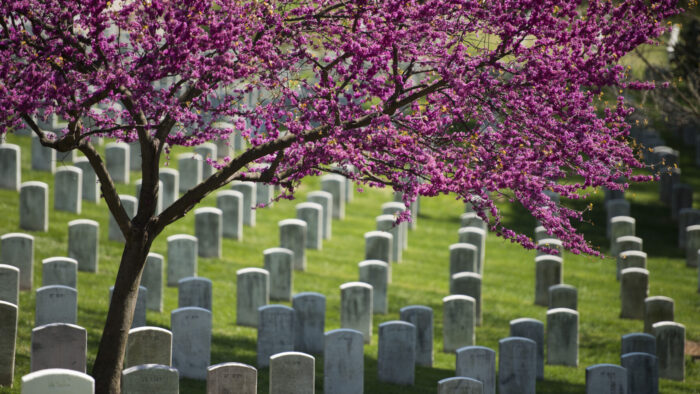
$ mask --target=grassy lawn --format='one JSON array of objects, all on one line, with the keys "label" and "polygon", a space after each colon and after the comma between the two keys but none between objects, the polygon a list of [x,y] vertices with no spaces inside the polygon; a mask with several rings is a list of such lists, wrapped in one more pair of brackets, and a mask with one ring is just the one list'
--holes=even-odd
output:
[{"label": "grassy lawn", "polygon": [[[409,233],[409,245],[402,262],[393,266],[393,282],[389,288],[389,314],[374,316],[372,344],[365,346],[365,392],[370,393],[435,393],[438,380],[454,375],[455,355],[442,353],[442,316],[441,299],[448,294],[448,246],[456,241],[463,204],[448,195],[438,198],[422,199],[417,229]],[[578,287],[579,295],[580,329],[579,368],[545,366],[545,380],[537,383],[538,393],[582,393],[585,388],[585,367],[599,363],[619,364],[620,336],[643,330],[643,321],[620,319],[619,285],[615,278],[615,260],[568,254],[565,255],[564,282]],[[257,212],[257,227],[245,227],[243,242],[224,239],[222,259],[199,259],[198,275],[213,280],[213,328],[211,364],[233,361],[256,365],[256,329],[235,325],[236,270],[248,267],[263,267],[263,249],[278,245],[278,220],[295,217],[295,204],[304,201],[306,193],[319,189],[318,179],[308,179],[297,192],[297,201],[281,201]],[[632,214],[637,220],[637,234],[644,239],[650,273],[650,295],[665,295],[675,299],[675,320],[685,325],[688,340],[700,341],[700,296],[697,292],[697,271],[685,267],[684,255],[676,246],[676,224],[670,220],[669,209],[658,202],[656,184],[637,185],[627,198],[632,202]],[[347,208],[345,221],[333,221],[333,238],[325,242],[321,251],[308,251],[307,272],[295,272],[293,292],[314,291],[327,296],[326,330],[340,328],[340,284],[358,279],[357,263],[364,257],[364,233],[375,229],[375,217],[380,214],[380,205],[393,199],[389,190],[371,190],[357,194]],[[526,316],[546,322],[546,308],[534,305],[534,253],[490,234],[487,240],[482,299],[484,324],[476,329],[477,344],[498,350],[498,340],[508,336],[510,320]],[[98,205],[83,202],[82,215],[51,211],[49,233],[35,233],[34,288],[41,284],[41,262],[44,258],[67,255],[67,222],[82,217],[100,222],[100,248],[99,273],[78,273],[78,324],[88,330],[88,372],[92,368],[108,306],[109,287],[113,284],[122,248],[121,244],[107,240],[108,211],[103,201]],[[403,387],[377,382],[377,324],[398,318],[400,308],[416,304],[430,306],[434,311],[434,368],[417,367],[415,387]],[[35,292],[21,292],[20,313],[14,389],[0,388],[0,393],[19,392],[21,376],[29,373],[31,330],[34,324]],[[18,193],[0,189],[0,234],[19,231]],[[598,193],[589,219],[596,225],[584,224],[580,227],[589,240],[607,252],[602,193]],[[686,382],[660,381],[660,392],[700,393],[700,363],[693,363],[686,358]],[[30,138],[8,135],[8,142],[22,145],[22,181],[37,180],[48,183],[53,194],[53,176],[30,169]],[[147,312],[148,325],[170,328],[170,311],[177,307],[177,288],[165,288],[164,313]],[[155,242],[152,251],[166,255],[166,237],[175,234],[194,234],[194,219],[192,213],[170,227]],[[516,230],[532,234],[535,222],[527,213],[517,207],[504,207],[505,220]],[[700,190],[700,174],[692,165],[692,152],[683,150],[681,154],[684,181]],[[182,380],[182,393],[204,393],[205,382]],[[323,356],[316,357],[316,389],[321,393],[323,386]],[[258,386],[261,393],[268,392],[268,371],[259,371]],[[120,193],[134,194],[138,173],[132,173],[132,185],[118,185]],[[201,206],[215,206],[215,195],[202,200]],[[170,166],[176,167],[175,153]],[[696,197],[696,207],[700,207],[700,199]]]}]

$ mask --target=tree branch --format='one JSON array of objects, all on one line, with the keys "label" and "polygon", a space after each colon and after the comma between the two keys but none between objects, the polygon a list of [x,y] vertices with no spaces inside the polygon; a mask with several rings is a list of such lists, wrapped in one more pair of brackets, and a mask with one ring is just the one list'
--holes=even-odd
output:
[{"label": "tree branch", "polygon": [[86,156],[97,176],[100,182],[100,189],[103,196],[123,235],[127,238],[131,230],[131,221],[126,212],[122,204],[110,175],[104,163],[98,153],[90,143],[85,140],[80,140],[76,147],[74,144],[71,149],[65,149],[67,145],[65,138],[54,141],[48,139],[46,135],[37,125],[29,115],[25,114],[21,114],[22,118],[38,137],[41,145],[52,148],[60,152],[66,152],[77,148]]}]

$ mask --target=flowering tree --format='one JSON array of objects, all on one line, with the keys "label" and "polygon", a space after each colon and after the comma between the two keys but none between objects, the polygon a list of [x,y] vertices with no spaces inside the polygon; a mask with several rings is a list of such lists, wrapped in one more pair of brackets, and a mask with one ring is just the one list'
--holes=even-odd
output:
[{"label": "flowering tree", "polygon": [[[489,193],[503,193],[514,203],[521,203],[573,252],[596,253],[571,226],[582,213],[554,204],[544,192],[550,190],[568,198],[582,198],[587,187],[603,185],[618,190],[617,178],[637,179],[630,172],[641,165],[626,142],[628,110],[621,98],[611,106],[595,103],[602,88],[647,87],[626,81],[625,69],[616,61],[639,44],[650,42],[664,30],[662,19],[675,12],[675,0],[593,0],[583,3],[567,0],[364,0],[270,1],[196,0],[134,0],[116,1],[0,0],[0,134],[21,127],[32,129],[43,145],[64,152],[77,149],[87,157],[99,179],[102,193],[126,240],[103,335],[93,370],[98,392],[118,392],[123,355],[145,259],[155,238],[169,225],[185,215],[209,193],[237,179],[281,185],[290,195],[303,177],[336,170],[369,187],[388,185],[404,193],[405,203],[419,196],[453,193],[465,201],[474,201],[478,211],[498,234],[528,247],[535,247],[529,237],[504,228]],[[219,170],[188,191],[160,213],[156,213],[160,157],[173,145],[190,146],[222,138],[240,132],[250,145],[241,154],[210,164]],[[129,220],[93,139],[100,136],[139,144],[142,156],[142,184],[137,215]],[[56,114],[69,122],[53,138],[38,126],[40,118]],[[253,91],[263,92],[258,100],[249,100]]]}]

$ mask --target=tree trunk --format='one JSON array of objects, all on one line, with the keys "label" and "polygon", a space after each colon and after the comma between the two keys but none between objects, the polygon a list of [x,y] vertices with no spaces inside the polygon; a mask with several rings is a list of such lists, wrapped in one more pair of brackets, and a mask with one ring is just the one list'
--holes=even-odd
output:
[{"label": "tree trunk", "polygon": [[95,394],[119,394],[122,369],[128,335],[132,323],[142,272],[151,243],[147,241],[146,233],[143,229],[133,228],[131,235],[127,237],[112,295],[110,304],[96,359],[92,371],[92,375],[95,380]]}]

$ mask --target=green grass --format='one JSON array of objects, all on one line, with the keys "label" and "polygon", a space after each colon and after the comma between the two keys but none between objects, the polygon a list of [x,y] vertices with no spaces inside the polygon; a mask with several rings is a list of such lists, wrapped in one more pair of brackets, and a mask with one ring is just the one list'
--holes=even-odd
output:
[{"label": "green grass", "polygon": [[[463,204],[448,195],[438,198],[422,199],[417,229],[409,233],[409,247],[402,262],[393,267],[393,282],[389,288],[389,314],[374,316],[372,344],[365,346],[365,392],[370,393],[420,393],[435,392],[438,380],[454,375],[455,355],[442,353],[442,316],[441,299],[448,294],[448,246],[456,241]],[[545,381],[537,383],[538,393],[581,393],[585,387],[585,367],[598,363],[619,363],[620,335],[643,330],[643,321],[619,319],[619,285],[615,278],[614,260],[565,254],[564,282],[578,287],[579,294],[580,330],[579,367],[545,366]],[[247,267],[263,267],[263,249],[279,245],[277,221],[295,216],[295,204],[305,200],[305,194],[318,188],[318,179],[308,179],[297,192],[297,201],[281,201],[257,212],[257,227],[245,227],[243,243],[224,239],[222,259],[199,259],[198,275],[212,280],[214,297],[211,364],[234,361],[255,365],[256,329],[235,326],[236,270]],[[675,246],[676,227],[668,217],[668,208],[658,203],[655,184],[636,186],[628,195],[637,224],[638,235],[643,238],[649,255],[650,295],[665,295],[674,298],[676,320],[686,326],[688,340],[700,341],[700,297],[697,292],[697,271],[686,267],[683,254]],[[347,208],[347,219],[333,222],[333,239],[325,242],[321,251],[309,251],[307,272],[295,272],[294,292],[315,291],[327,296],[326,330],[340,328],[339,285],[359,278],[357,265],[364,257],[364,232],[374,230],[381,203],[392,200],[389,190],[370,190],[356,195]],[[476,343],[498,350],[498,340],[508,336],[510,320],[528,316],[546,322],[546,308],[534,306],[534,253],[490,234],[487,240],[483,290],[483,325],[476,330]],[[101,226],[99,273],[78,273],[79,310],[77,323],[88,330],[88,372],[92,368],[108,304],[108,289],[113,283],[122,249],[122,244],[107,240],[108,213],[104,201],[100,204],[83,203],[83,215],[51,211],[49,233],[35,233],[34,288],[41,284],[41,259],[67,254],[67,222],[80,217],[96,219]],[[402,387],[378,382],[376,376],[377,324],[398,318],[399,308],[413,304],[427,305],[435,310],[434,368],[417,367],[415,387]],[[21,292],[14,389],[0,388],[0,393],[19,392],[20,378],[29,372],[31,330],[34,323],[34,292]],[[1,234],[18,231],[18,193],[0,189]],[[686,360],[686,382],[660,381],[661,392],[700,392],[700,364]],[[583,224],[580,228],[592,242],[607,251],[608,243],[604,235],[604,213],[599,195],[589,219],[598,225]],[[8,141],[22,146],[22,179],[48,182],[52,194],[53,175],[30,170],[29,137],[8,136]],[[147,312],[147,324],[169,328],[170,312],[177,307],[177,288],[165,288],[164,313]],[[152,251],[166,255],[166,237],[178,233],[193,234],[193,213],[166,229],[155,242]],[[503,207],[506,220],[514,229],[532,234],[534,220],[519,207]],[[203,393],[205,382],[182,380],[182,393]],[[321,393],[323,379],[322,356],[316,357],[316,388]],[[259,392],[267,393],[268,372],[265,368],[258,373]],[[138,174],[132,172],[132,185],[119,185],[119,192],[133,194]],[[686,159],[689,155],[682,151],[682,168],[693,175],[697,172]],[[214,195],[203,200],[201,206],[215,206]],[[696,186],[700,178],[687,181]]]}]

